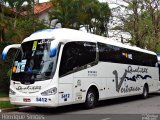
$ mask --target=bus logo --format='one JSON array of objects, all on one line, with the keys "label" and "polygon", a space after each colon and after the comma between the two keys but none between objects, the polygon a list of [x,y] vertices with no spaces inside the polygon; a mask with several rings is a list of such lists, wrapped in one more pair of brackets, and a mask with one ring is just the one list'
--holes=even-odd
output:
[{"label": "bus logo", "polygon": [[[113,73],[115,77],[116,91],[119,93],[121,90],[121,93],[125,93],[135,91],[140,91],[141,89],[140,87],[136,86],[137,87],[130,86],[130,88],[127,84],[126,86],[122,88],[122,86],[123,82],[127,80],[128,82],[129,80],[135,82],[138,80],[145,80],[152,79],[152,76],[148,75],[148,69],[144,67],[138,67],[135,69],[132,68],[132,66],[128,66],[127,70],[126,68],[125,71],[122,77],[120,77],[120,83],[118,79],[118,77],[119,79],[117,70],[114,70]],[[127,76],[128,74],[132,76],[128,77]]]}]

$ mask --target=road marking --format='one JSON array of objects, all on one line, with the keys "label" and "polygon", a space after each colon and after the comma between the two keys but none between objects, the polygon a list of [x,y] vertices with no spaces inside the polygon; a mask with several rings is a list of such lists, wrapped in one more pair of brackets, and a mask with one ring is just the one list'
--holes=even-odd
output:
[{"label": "road marking", "polygon": [[1,112],[2,112],[1,108],[0,111]]},{"label": "road marking", "polygon": [[100,119],[103,120],[110,120],[112,118],[102,118],[104,119]]}]

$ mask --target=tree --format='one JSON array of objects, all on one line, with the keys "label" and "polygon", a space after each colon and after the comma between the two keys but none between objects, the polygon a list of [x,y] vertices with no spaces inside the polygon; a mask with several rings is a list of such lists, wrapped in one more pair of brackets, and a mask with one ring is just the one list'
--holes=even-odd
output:
[{"label": "tree", "polygon": [[122,0],[127,4],[126,6],[122,5],[118,5],[122,8],[126,11],[127,11],[126,14],[124,14],[120,16],[116,15],[119,16],[116,18],[120,19],[123,24],[119,27],[122,31],[125,31],[130,33],[131,37],[132,38],[127,41],[130,42],[132,44],[142,48],[146,48],[150,50],[156,51],[156,50],[160,43],[160,10],[159,12],[160,1],[158,0],[130,0],[132,1]]},{"label": "tree", "polygon": [[[15,12],[14,25],[13,27],[16,28],[17,18],[18,15],[24,11],[27,12],[28,15],[30,11],[31,13],[32,9],[32,6],[34,2],[32,1],[34,0],[4,0],[6,4],[7,2],[8,4],[13,11]],[[24,6],[23,4],[25,3],[28,4]]]},{"label": "tree", "polygon": [[85,27],[87,31],[96,34],[107,36],[107,32],[108,30],[107,25],[109,21],[109,18],[111,14],[109,7],[107,3],[101,3],[97,0],[52,0],[53,8],[51,12],[49,14],[51,21],[52,19],[56,19],[58,20],[57,22],[62,24],[62,27],[77,29],[80,29],[81,27]]},{"label": "tree", "polygon": [[0,1],[0,41],[3,41],[4,39],[4,31],[6,26],[6,22],[4,18],[4,4],[3,6],[4,2],[5,1]]},{"label": "tree", "polygon": [[[99,3],[100,5],[99,6],[99,10],[95,17],[96,18],[97,18],[98,23],[96,28],[95,31],[96,29],[96,34],[103,35],[104,36],[108,36],[108,27],[109,17],[111,16],[111,12],[107,3]],[[97,33],[98,32],[100,33]]]},{"label": "tree", "polygon": [[[20,0],[8,0],[10,3],[9,2],[9,7],[5,5],[7,1],[7,0],[4,3],[4,1],[0,1],[1,2],[0,7],[0,51],[2,51],[4,47],[10,44],[15,43],[21,43],[24,38],[28,36],[36,30],[47,28],[47,27],[43,22],[38,20],[38,18],[34,17],[33,10],[33,4],[32,2],[31,6],[25,6],[21,3],[25,2]],[[7,60],[2,62],[2,59],[0,55],[0,68],[4,68],[2,69],[4,70],[0,69],[1,76],[0,81],[3,84],[0,84],[0,92],[3,92],[1,91],[8,93],[9,87],[9,76],[7,76],[7,72],[8,74],[11,70],[11,67],[13,56],[16,52],[16,50],[12,50],[12,52],[9,52],[8,54]],[[29,13],[27,14],[25,15],[27,16],[21,16],[20,13],[22,12],[25,11]],[[28,0],[26,1],[30,2],[33,0]],[[15,9],[17,10],[13,12],[13,9]],[[34,23],[34,27],[33,25]]]},{"label": "tree", "polygon": [[[38,20],[39,19],[35,17],[33,9],[34,4],[33,0],[4,0],[2,9],[3,8],[0,13],[1,17],[0,26],[1,36],[1,42],[21,42],[24,38],[28,36],[35,31],[41,29],[48,28],[43,22]],[[10,12],[14,15],[9,15],[8,9]],[[25,16],[22,14],[25,13]],[[10,6],[7,6],[8,4]],[[7,5],[5,5],[6,3]]]}]

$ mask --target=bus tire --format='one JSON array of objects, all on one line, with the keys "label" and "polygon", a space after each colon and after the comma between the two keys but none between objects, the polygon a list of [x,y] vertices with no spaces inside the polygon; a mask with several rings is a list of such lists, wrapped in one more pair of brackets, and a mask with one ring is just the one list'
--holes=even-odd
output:
[{"label": "bus tire", "polygon": [[89,89],[86,96],[85,107],[87,109],[91,109],[95,107],[97,103],[97,98],[95,90],[91,89]]},{"label": "bus tire", "polygon": [[148,98],[149,92],[148,85],[146,83],[143,88],[142,98],[144,99]]}]

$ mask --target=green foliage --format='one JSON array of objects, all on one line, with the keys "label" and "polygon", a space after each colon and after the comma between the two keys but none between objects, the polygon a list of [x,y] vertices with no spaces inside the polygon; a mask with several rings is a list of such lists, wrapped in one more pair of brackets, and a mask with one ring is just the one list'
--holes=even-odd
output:
[{"label": "green foliage", "polygon": [[58,19],[57,23],[58,22],[61,23],[63,28],[64,27],[67,28],[80,29],[80,27],[84,27],[89,31],[95,34],[107,36],[107,34],[108,30],[107,25],[109,21],[109,16],[110,18],[111,13],[110,9],[107,3],[101,3],[97,0],[52,0],[53,6],[54,6],[52,10],[49,14],[51,20],[54,19]]},{"label": "green foliage", "polygon": [[7,42],[11,42],[20,43],[21,41],[32,33],[38,30],[39,30],[43,29],[48,28],[44,23],[43,21],[39,21],[38,19],[34,19],[34,20],[33,22],[33,17],[29,18],[17,18],[16,22],[16,26],[14,29],[14,23],[13,25],[14,20],[12,18],[8,18],[6,17],[5,21],[7,22],[7,26],[5,27],[4,36],[3,34],[4,38],[3,41]]},{"label": "green foliage", "polygon": [[[10,70],[11,70],[12,63],[14,55],[16,51],[14,50],[11,51],[13,52],[9,52],[7,57],[6,61],[2,61],[1,55],[0,58],[0,77],[1,75],[0,80],[0,92],[3,93],[1,92],[6,93],[8,94],[9,90],[10,78],[9,74],[8,76]],[[12,43],[0,43],[0,53],[2,53],[3,48],[8,45]]]},{"label": "green foliage", "polygon": [[0,101],[0,108],[9,108],[14,106],[9,102],[11,101]]},{"label": "green foliage", "polygon": [[[47,28],[43,21],[39,21],[37,17],[34,15],[33,14],[33,8],[34,1],[30,0],[3,0],[5,1],[3,2],[7,2],[10,8],[15,10],[14,15],[10,15],[10,11],[9,10],[7,14],[6,8],[8,11],[8,8],[4,6],[6,4],[4,3],[3,4],[3,8],[1,4],[0,17],[0,41],[5,42],[11,42],[20,43],[25,37],[29,36],[29,35],[37,30],[43,29]],[[27,15],[26,16],[22,16],[18,13],[24,12],[24,10]],[[25,3],[27,3],[27,5],[22,5]]]},{"label": "green foliage", "polygon": [[159,53],[160,53],[160,45],[156,48],[156,52]]},{"label": "green foliage", "polygon": [[16,30],[18,35],[21,39],[22,40],[26,37],[30,35],[32,33],[38,30],[39,30],[43,29],[48,28],[42,21],[38,21],[40,20],[34,18],[34,20],[33,22],[33,18],[31,18],[23,19],[25,18],[21,19],[23,18],[17,20],[17,25]]},{"label": "green foliage", "polygon": [[[4,1],[3,4],[0,4],[0,53],[2,53],[3,48],[8,45],[10,44],[17,43],[21,43],[23,39],[27,37],[32,33],[38,30],[48,28],[44,23],[43,21],[39,21],[37,17],[32,14],[32,10],[33,2],[32,0],[5,0],[6,3],[7,1],[10,8],[9,7],[9,9],[6,7]],[[16,52],[16,50],[12,50],[8,53],[6,61],[2,61],[1,55],[0,58],[0,92],[7,93],[8,95],[9,89],[10,79],[12,62],[15,54]],[[17,13],[27,10],[27,16],[21,16]],[[16,9],[17,12],[16,11],[13,15],[12,12],[10,10],[11,7],[12,9]],[[25,2],[29,3],[28,4],[28,5],[24,7],[23,4]]]},{"label": "green foliage", "polygon": [[[4,42],[0,42],[0,53],[2,52],[3,48],[12,42],[13,44],[13,42],[18,43],[18,42],[20,43],[24,38],[28,36],[36,30],[38,30],[46,28],[46,26],[42,23],[44,22],[39,22],[38,20],[34,23],[35,27],[33,27],[33,21],[30,19],[18,19],[17,21],[17,25],[16,29],[12,28],[14,27],[12,26],[7,27],[11,29],[6,30],[5,34],[5,38],[7,40]],[[6,61],[2,61],[2,59],[0,56],[0,77],[1,75],[0,80],[0,91],[4,91],[4,92],[8,93],[10,80],[11,69],[12,63],[16,50],[11,50],[11,52],[7,53],[10,55],[7,55],[7,59]],[[8,42],[10,43],[5,43]],[[10,21],[12,21],[11,19]]]},{"label": "green foliage", "polygon": [[160,4],[160,1],[159,0],[155,0],[154,2],[147,0],[140,0],[142,1],[136,0],[127,1],[123,0],[127,3],[128,3],[128,7],[126,7],[126,10],[130,11],[131,14],[128,14],[128,17],[124,18],[124,28],[123,30],[130,33],[132,38],[131,39],[129,42],[132,44],[142,48],[146,48],[150,50],[156,51],[159,49],[160,43],[160,15],[159,6],[156,5],[159,4]]}]

